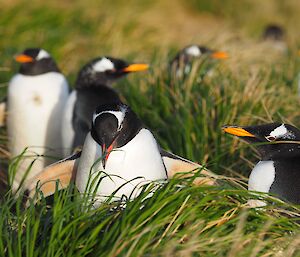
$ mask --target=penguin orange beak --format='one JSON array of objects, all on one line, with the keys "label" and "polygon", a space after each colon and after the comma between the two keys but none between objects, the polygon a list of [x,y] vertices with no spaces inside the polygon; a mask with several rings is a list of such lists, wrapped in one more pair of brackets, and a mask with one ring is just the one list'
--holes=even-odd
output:
[{"label": "penguin orange beak", "polygon": [[147,64],[130,64],[130,65],[123,69],[122,71],[125,72],[133,72],[144,71],[148,69],[149,67],[149,65]]},{"label": "penguin orange beak", "polygon": [[106,146],[104,143],[102,146],[102,153],[104,154],[104,158],[102,160],[102,164],[104,169],[105,169],[106,163],[110,154],[114,148],[115,144],[115,139],[110,146],[106,148]]},{"label": "penguin orange beak", "polygon": [[220,51],[216,51],[212,53],[211,56],[213,59],[228,59],[229,57],[229,56],[226,52]]},{"label": "penguin orange beak", "polygon": [[21,55],[18,55],[14,57],[17,62],[22,63],[26,63],[33,62],[34,60],[33,58],[29,56],[24,54],[19,54]]},{"label": "penguin orange beak", "polygon": [[252,134],[244,129],[240,127],[232,126],[224,126],[223,125],[222,130],[225,132],[229,134],[234,135],[240,137],[254,137],[256,136]]}]

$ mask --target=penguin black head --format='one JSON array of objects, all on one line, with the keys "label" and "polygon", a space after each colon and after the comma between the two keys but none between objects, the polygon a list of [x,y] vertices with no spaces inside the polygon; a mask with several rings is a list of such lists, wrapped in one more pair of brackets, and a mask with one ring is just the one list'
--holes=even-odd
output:
[{"label": "penguin black head", "polygon": [[261,155],[262,160],[271,160],[285,158],[291,158],[300,156],[300,132],[297,128],[293,126],[288,124],[276,123],[270,123],[261,125],[244,127],[232,126],[224,126],[223,129],[225,132],[242,138],[246,141],[250,143],[256,143],[256,146]]},{"label": "penguin black head", "polygon": [[76,83],[76,89],[100,85],[109,85],[116,80],[132,72],[143,71],[148,69],[148,64],[130,64],[121,59],[117,59],[112,57],[101,57],[94,59],[85,65],[83,67],[80,71]]},{"label": "penguin black head", "polygon": [[184,68],[184,72],[187,73],[186,69],[190,69],[189,64],[194,60],[199,58],[203,56],[205,56],[209,57],[213,59],[226,59],[228,58],[228,54],[226,52],[216,51],[210,49],[204,46],[196,45],[190,45],[186,47],[179,51],[175,57],[170,63],[171,68],[176,70],[176,71],[182,67]]},{"label": "penguin black head", "polygon": [[143,127],[143,125],[141,121],[133,111],[127,105],[120,103],[114,103],[116,104],[103,105],[99,106],[93,114],[93,118],[91,131],[91,135],[96,142],[101,146],[102,152],[105,156],[102,161],[103,162],[103,166],[105,169],[105,164],[111,151],[116,148],[119,148],[125,145],[133,139]]},{"label": "penguin black head", "polygon": [[19,73],[25,75],[29,75],[33,76],[35,75],[39,75],[50,72],[59,72],[59,70],[55,62],[48,52],[43,49],[39,48],[29,48],[25,50],[22,53],[15,56],[15,60],[20,63],[21,63]]},{"label": "penguin black head", "polygon": [[284,37],[285,33],[282,27],[279,26],[274,24],[267,25],[264,31],[262,36],[264,40],[280,41],[284,40]]},{"label": "penguin black head", "polygon": [[208,56],[214,59],[224,59],[228,58],[228,54],[224,52],[219,51],[215,51],[208,48],[204,46],[196,45],[190,45],[186,47],[179,51],[171,63],[176,62],[182,61],[185,63],[192,61],[194,59],[200,58],[202,56]]}]

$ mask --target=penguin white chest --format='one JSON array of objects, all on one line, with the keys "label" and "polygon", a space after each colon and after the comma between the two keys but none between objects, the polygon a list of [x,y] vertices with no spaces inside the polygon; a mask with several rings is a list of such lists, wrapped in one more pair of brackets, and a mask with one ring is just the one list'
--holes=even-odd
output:
[{"label": "penguin white chest", "polygon": [[[60,131],[62,111],[68,94],[68,85],[63,75],[57,72],[51,72],[35,76],[28,76],[20,74],[15,75],[9,83],[8,92],[8,119],[7,123],[9,139],[10,150],[13,156],[19,155],[26,147],[30,147],[29,150],[39,154],[46,154],[46,147],[61,150],[61,144]],[[44,160],[33,165],[39,170],[45,165]],[[31,170],[29,178],[35,174]]]},{"label": "penguin white chest", "polygon": [[248,190],[250,190],[268,193],[275,179],[275,171],[274,162],[272,161],[259,161],[253,169],[250,175],[249,180],[248,186]]},{"label": "penguin white chest", "polygon": [[[82,157],[80,159],[76,183],[81,192],[87,188],[87,176],[92,172],[92,178],[94,178],[98,175],[101,182],[97,189],[98,201],[103,202],[110,194],[115,193],[116,198],[120,198],[122,195],[135,197],[138,193],[138,186],[149,181],[162,179],[166,179],[166,173],[156,141],[150,131],[146,129],[142,129],[132,140],[122,147],[113,150],[110,154],[107,160],[105,169],[103,169],[102,162],[100,161],[94,166],[92,171],[90,173],[90,169],[94,162],[102,156],[95,157],[95,153],[84,154],[87,148],[85,143]],[[93,152],[101,153],[101,147],[97,144],[97,150],[94,149]],[[91,141],[90,133],[87,137],[86,141],[92,142]],[[136,188],[137,190],[131,196],[131,194]],[[90,150],[95,147],[89,146]]]},{"label": "penguin white chest", "polygon": [[139,176],[144,178],[148,180],[153,180],[163,178],[166,176],[165,170],[161,156],[158,148],[157,143],[152,134],[149,130],[145,129],[141,129],[139,133],[129,142],[125,145],[119,148],[112,151],[108,159],[106,164],[105,171],[111,173],[117,172],[120,176],[128,180]]}]

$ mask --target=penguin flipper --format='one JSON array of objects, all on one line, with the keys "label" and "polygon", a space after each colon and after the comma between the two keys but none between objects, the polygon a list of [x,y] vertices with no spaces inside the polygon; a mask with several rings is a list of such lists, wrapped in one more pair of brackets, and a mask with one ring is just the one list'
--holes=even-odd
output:
[{"label": "penguin flipper", "polygon": [[161,156],[165,166],[168,177],[168,178],[172,178],[178,173],[187,173],[182,176],[185,177],[189,177],[193,175],[193,171],[201,170],[200,174],[205,176],[199,177],[194,180],[193,184],[198,185],[215,185],[216,183],[217,175],[201,166],[201,165],[181,157],[174,154],[166,151],[162,149],[160,149]]},{"label": "penguin flipper", "polygon": [[4,102],[0,102],[0,127],[3,127],[5,125],[6,115],[6,101],[2,101]]},{"label": "penguin flipper", "polygon": [[58,190],[64,189],[68,187],[71,182],[75,181],[77,171],[78,161],[81,155],[81,151],[77,153],[72,155],[66,158],[48,166],[44,169],[38,174],[25,184],[25,191],[27,191],[29,197],[32,198],[36,193],[37,189],[43,193],[44,197],[50,196],[50,195],[54,194],[58,184]]}]

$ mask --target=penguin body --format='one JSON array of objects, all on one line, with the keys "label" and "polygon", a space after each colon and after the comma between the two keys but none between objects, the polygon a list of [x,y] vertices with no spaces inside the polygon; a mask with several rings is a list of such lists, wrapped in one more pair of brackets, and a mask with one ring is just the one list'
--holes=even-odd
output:
[{"label": "penguin body", "polygon": [[286,40],[285,30],[280,26],[275,24],[270,24],[265,27],[265,28],[262,35],[262,38],[268,45],[270,47],[274,50],[280,53],[285,54],[287,53],[288,47]]},{"label": "penguin body", "polygon": [[[27,186],[30,196],[34,195],[36,184],[40,181],[41,189],[45,196],[52,195],[55,191],[56,179],[62,180],[61,188],[66,187],[68,183],[75,180],[76,185],[81,193],[95,191],[96,195],[96,199],[95,206],[108,199],[111,194],[115,195],[111,198],[114,200],[120,199],[123,195],[129,198],[133,198],[138,195],[140,187],[145,183],[157,180],[163,180],[174,177],[178,172],[190,172],[201,169],[201,165],[195,163],[165,151],[160,148],[151,131],[144,127],[141,121],[129,107],[121,103],[100,106],[93,115],[91,131],[88,133],[81,153],[75,157],[71,157],[48,167],[31,181]],[[210,185],[214,184],[213,174],[205,170],[201,173],[208,177],[200,177],[196,183],[201,185],[206,184]],[[53,170],[60,170],[55,177]],[[186,176],[193,176],[191,172]]]},{"label": "penguin body", "polygon": [[271,187],[274,182],[275,178],[275,171],[274,162],[272,161],[259,161],[255,166],[251,172],[249,179],[248,185],[248,189],[250,190],[268,193],[269,192]]},{"label": "penguin body", "polygon": [[279,41],[283,41],[285,36],[285,32],[284,29],[280,26],[275,24],[270,24],[266,26],[263,32],[262,37],[264,40]]},{"label": "penguin body", "polygon": [[261,192],[271,193],[284,200],[295,203],[300,204],[300,177],[299,173],[300,169],[300,131],[296,128],[288,124],[272,123],[263,125],[244,127],[226,126],[222,129],[227,133],[241,137],[250,143],[257,143],[257,149],[261,156],[261,160],[255,166],[251,172],[249,180],[248,189]]},{"label": "penguin body", "polygon": [[[91,185],[99,184],[97,191],[97,202],[100,203],[113,193],[116,199],[120,199],[124,195],[127,197],[135,197],[141,185],[147,182],[167,178],[166,171],[160,154],[158,145],[154,137],[150,131],[143,126],[141,122],[128,106],[120,104],[114,105],[105,105],[98,108],[94,115],[91,132],[87,135],[79,163],[76,179],[76,184],[80,192],[85,192],[85,190],[94,190],[94,185],[91,189]],[[137,192],[133,192],[136,187]],[[95,183],[91,182],[95,179]]]},{"label": "penguin body", "polygon": [[178,78],[179,77],[183,77],[189,73],[191,73],[190,72],[192,68],[192,62],[195,60],[205,56],[214,59],[224,59],[228,58],[228,54],[224,52],[211,50],[211,49],[204,46],[196,45],[190,45],[185,47],[177,53],[170,63],[171,72]]},{"label": "penguin body", "polygon": [[[68,84],[64,76],[58,70],[52,59],[48,53],[41,49],[28,49],[31,51],[25,50],[23,55],[33,60],[32,61],[21,64],[20,73],[15,75],[11,80],[8,87],[7,126],[9,141],[9,148],[13,157],[20,155],[28,146],[28,151],[26,151],[25,156],[31,155],[31,158],[24,157],[20,165],[14,178],[13,189],[16,190],[20,183],[27,169],[37,155],[46,155],[48,154],[52,156],[61,157],[61,146],[60,128],[62,120],[62,113],[68,94]],[[27,180],[35,175],[52,161],[45,158],[38,158],[34,163],[27,176]],[[37,52],[36,57],[31,53]],[[49,61],[51,65],[47,64]]]},{"label": "penguin body", "polygon": [[[118,94],[111,86],[116,80],[124,76],[130,72],[146,70],[149,66],[145,64],[129,64],[122,60],[110,57],[99,57],[84,65],[78,75],[75,88],[69,98],[63,115],[64,119],[62,130],[65,156],[70,155],[74,149],[83,145],[85,138],[91,127],[92,114],[99,104],[103,104],[116,103],[120,102]],[[70,134],[65,131],[72,127],[72,131]],[[70,113],[73,116],[70,118]]]},{"label": "penguin body", "polygon": [[[124,195],[128,197],[135,197],[138,193],[139,186],[143,185],[144,183],[167,178],[166,171],[161,157],[159,153],[157,144],[151,132],[146,129],[142,129],[129,143],[122,147],[118,148],[111,152],[104,169],[102,163],[99,159],[99,156],[103,156],[101,148],[92,138],[88,133],[85,143],[81,158],[80,158],[78,170],[76,178],[76,184],[80,192],[85,192],[86,189],[89,189],[88,182],[92,183],[93,179],[99,176],[97,182],[101,179],[97,192],[97,200],[100,203],[106,200],[108,196],[109,196],[115,192],[115,196],[114,199],[120,199]],[[93,175],[89,177],[91,171]]]}]

